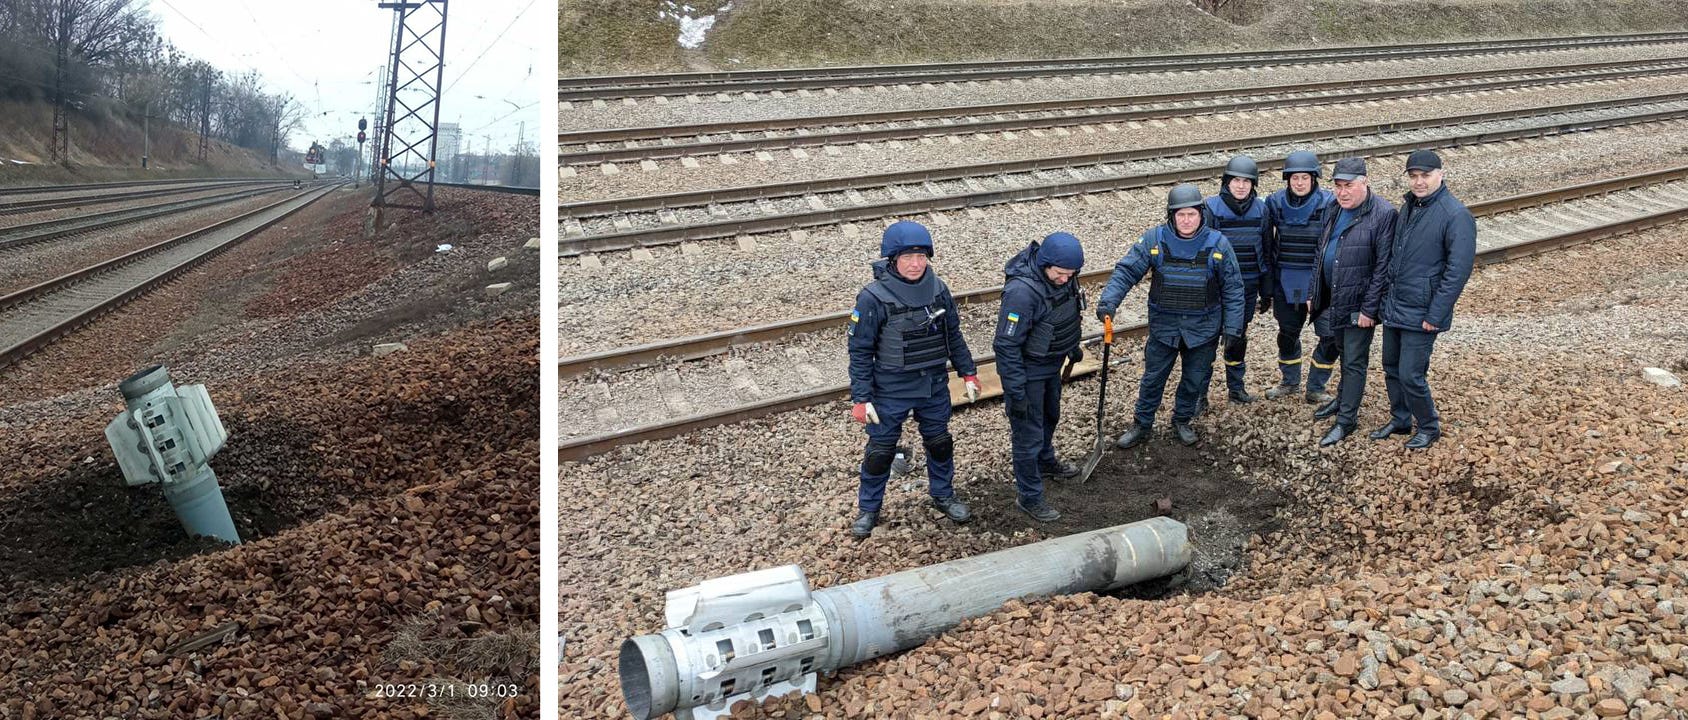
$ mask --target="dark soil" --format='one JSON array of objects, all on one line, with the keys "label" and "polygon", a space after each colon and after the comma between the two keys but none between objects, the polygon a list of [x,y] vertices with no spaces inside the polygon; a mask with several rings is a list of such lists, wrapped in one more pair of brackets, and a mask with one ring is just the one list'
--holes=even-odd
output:
[{"label": "dark soil", "polygon": [[[0,518],[0,542],[8,551],[0,556],[0,601],[28,594],[29,587],[227,548],[221,541],[187,535],[158,484],[128,487],[108,450],[101,449],[88,455],[91,459],[14,496],[6,515]],[[227,446],[211,460],[239,534],[248,542],[314,519],[347,500],[346,493],[326,491],[310,449],[315,435],[300,427],[272,422],[258,423],[224,417],[230,436]]]},{"label": "dark soil", "polygon": [[[1185,592],[1206,592],[1222,587],[1231,576],[1242,572],[1250,536],[1265,536],[1279,529],[1279,509],[1289,503],[1289,498],[1273,489],[1256,486],[1235,473],[1232,459],[1206,440],[1194,447],[1186,447],[1173,440],[1169,428],[1158,428],[1155,438],[1135,448],[1123,451],[1112,444],[1112,436],[1093,475],[1083,484],[1046,482],[1046,501],[1062,513],[1060,519],[1050,524],[1037,523],[1015,507],[1016,492],[1011,481],[961,487],[961,493],[974,512],[972,528],[1010,534],[1029,528],[1048,536],[1062,536],[1130,523],[1163,514],[1187,524],[1194,552],[1190,566],[1181,574],[1121,591],[1125,596],[1150,598]],[[1160,498],[1172,501],[1170,511],[1160,512],[1155,505]],[[1082,466],[1084,456],[1065,458]],[[923,478],[924,469],[917,464],[912,470]]]}]

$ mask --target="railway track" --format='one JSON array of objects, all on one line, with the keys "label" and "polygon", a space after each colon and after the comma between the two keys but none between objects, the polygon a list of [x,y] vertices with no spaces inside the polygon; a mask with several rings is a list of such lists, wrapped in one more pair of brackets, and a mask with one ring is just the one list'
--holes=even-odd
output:
[{"label": "railway track", "polygon": [[94,231],[244,199],[274,192],[287,186],[279,183],[198,198],[161,203],[0,228],[0,251],[44,241],[58,239]]},{"label": "railway track", "polygon": [[0,368],[9,365],[84,324],[188,270],[335,190],[336,184],[295,194],[276,202],[113,259],[97,263],[55,279],[0,297]]},{"label": "railway track", "polygon": [[1279,167],[1287,152],[1316,143],[1325,156],[1390,154],[1426,146],[1453,147],[1688,118],[1688,92],[1659,95],[1273,135],[1190,144],[709,190],[560,205],[560,257],[648,248],[809,227],[975,208],[996,204],[1137,189],[1216,177],[1232,153],[1249,151],[1264,172]]},{"label": "railway track", "polygon": [[282,178],[185,178],[181,179],[126,181],[39,186],[12,186],[0,187],[0,196],[27,194],[94,192],[102,192],[109,189],[136,187],[159,187],[188,184],[201,184],[222,182],[271,181],[282,181]]},{"label": "railway track", "polygon": [[1597,36],[1301,49],[1249,52],[1050,59],[878,66],[852,66],[696,73],[573,77],[558,80],[558,99],[565,110],[572,102],[691,95],[796,91],[850,87],[946,83],[1084,75],[1188,71],[1387,60],[1394,59],[1523,53],[1634,45],[1688,42],[1688,33],[1668,32]]},{"label": "railway track", "polygon": [[224,188],[249,186],[262,183],[274,183],[274,179],[264,180],[249,180],[217,181],[198,184],[175,184],[165,187],[113,192],[108,189],[90,189],[86,186],[62,186],[76,188],[72,190],[62,189],[38,190],[34,193],[47,196],[7,201],[0,201],[0,215],[31,211],[77,207],[129,200],[189,193]]},{"label": "railway track", "polygon": [[1428,96],[1446,93],[1468,93],[1607,81],[1688,73],[1688,57],[1664,60],[1588,63],[1537,68],[1448,73],[1393,78],[1349,80],[1079,99],[949,107],[688,125],[603,129],[558,134],[559,162],[564,167],[681,158],[986,133],[1008,133],[1110,123],[1141,122],[1286,107],[1304,107]]},{"label": "railway track", "polygon": [[[590,435],[562,426],[561,460],[579,460],[621,445],[679,436],[697,429],[736,422],[828,402],[848,395],[841,331],[847,313],[842,312],[565,359],[559,362],[559,376],[581,390],[561,408],[565,417],[591,417],[594,425],[619,428]],[[1471,204],[1479,226],[1479,266],[1491,265],[1564,247],[1688,220],[1688,165],[1664,170],[1558,188]],[[987,348],[994,319],[992,302],[1000,297],[1000,286],[957,293],[965,330],[974,349]],[[979,357],[986,398],[1001,394],[988,357]],[[683,375],[673,364],[731,352],[726,361],[686,367]],[[1083,273],[1078,280],[1092,287],[1106,279],[1111,269]],[[1115,329],[1118,334],[1137,338],[1147,332],[1142,321]],[[1090,359],[1073,374],[1080,377],[1097,368]],[[958,387],[952,387],[952,401],[964,405]],[[649,398],[645,405],[629,402],[633,397]],[[722,408],[722,402],[747,401]]]}]

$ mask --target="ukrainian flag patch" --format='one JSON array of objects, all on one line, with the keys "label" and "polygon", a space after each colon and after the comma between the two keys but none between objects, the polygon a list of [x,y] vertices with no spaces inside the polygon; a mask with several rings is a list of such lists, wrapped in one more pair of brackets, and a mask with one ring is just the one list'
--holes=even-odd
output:
[{"label": "ukrainian flag patch", "polygon": [[860,316],[859,309],[852,309],[849,319],[849,324],[847,332],[847,336],[853,336],[854,331],[859,321]]},{"label": "ukrainian flag patch", "polygon": [[1019,320],[1019,314],[1010,312],[1007,317],[1009,322],[1013,323],[1017,323]]}]

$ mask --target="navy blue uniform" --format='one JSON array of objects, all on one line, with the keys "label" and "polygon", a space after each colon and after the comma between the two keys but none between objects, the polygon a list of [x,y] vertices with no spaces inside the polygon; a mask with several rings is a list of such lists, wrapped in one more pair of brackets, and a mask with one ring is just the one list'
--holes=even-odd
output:
[{"label": "navy blue uniform", "polygon": [[[1302,378],[1302,328],[1307,324],[1310,312],[1306,306],[1318,256],[1318,239],[1338,210],[1333,193],[1315,186],[1308,196],[1294,197],[1287,188],[1274,193],[1266,199],[1271,227],[1267,236],[1267,254],[1273,270],[1267,277],[1268,295],[1273,297],[1273,314],[1278,326],[1277,340],[1283,385],[1300,386]],[[1339,357],[1337,336],[1320,315],[1314,315],[1315,335],[1320,339],[1312,355],[1312,367],[1307,376],[1308,393],[1322,393]]]},{"label": "navy blue uniform", "polygon": [[1080,316],[1084,301],[1073,279],[1060,286],[1051,283],[1037,259],[1039,244],[1033,243],[1009,260],[1004,269],[1006,277],[993,347],[1011,427],[1012,457],[1016,488],[1023,505],[1029,505],[1041,498],[1044,491],[1040,467],[1057,463],[1052,440],[1058,420],[1062,385],[1059,375],[1064,361],[1078,352],[1081,333]]},{"label": "navy blue uniform", "polygon": [[[1251,191],[1249,197],[1243,201],[1227,200],[1229,193],[1208,198],[1205,202],[1205,208],[1215,228],[1223,234],[1232,247],[1244,287],[1243,332],[1238,334],[1239,341],[1224,350],[1225,376],[1228,391],[1239,394],[1245,392],[1247,329],[1256,312],[1258,298],[1270,298],[1270,289],[1263,286],[1262,279],[1273,274],[1266,252],[1266,239],[1271,227],[1270,216],[1265,202]],[[1232,208],[1233,203],[1241,206],[1241,213]]]},{"label": "navy blue uniform", "polygon": [[869,441],[860,473],[859,508],[866,513],[879,511],[903,422],[913,413],[925,447],[930,495],[936,499],[953,496],[953,441],[947,429],[951,411],[945,365],[953,365],[960,377],[976,374],[976,367],[961,332],[957,307],[947,286],[929,268],[919,281],[910,283],[896,276],[887,259],[873,263],[874,281],[860,292],[849,321],[848,342],[852,402],[873,404],[880,421],[864,426]]},{"label": "navy blue uniform", "polygon": [[1215,352],[1220,336],[1242,334],[1245,298],[1243,283],[1231,245],[1220,232],[1203,226],[1191,239],[1179,238],[1171,228],[1163,224],[1147,231],[1117,264],[1098,304],[1099,312],[1112,315],[1129,291],[1147,275],[1151,279],[1148,320],[1150,339],[1145,345],[1145,365],[1134,419],[1140,427],[1151,428],[1175,359],[1182,358],[1182,378],[1176,394],[1174,422],[1188,422],[1196,412],[1198,400],[1210,381]]}]

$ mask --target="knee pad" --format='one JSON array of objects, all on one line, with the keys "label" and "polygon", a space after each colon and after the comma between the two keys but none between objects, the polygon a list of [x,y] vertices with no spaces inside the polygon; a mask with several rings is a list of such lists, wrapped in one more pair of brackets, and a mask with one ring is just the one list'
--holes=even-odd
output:
[{"label": "knee pad", "polygon": [[946,432],[941,434],[929,437],[923,437],[923,445],[930,459],[941,462],[949,462],[953,457],[953,437]]},{"label": "knee pad", "polygon": [[896,452],[896,445],[890,444],[870,443],[866,447],[863,469],[870,475],[883,475],[890,471]]}]

